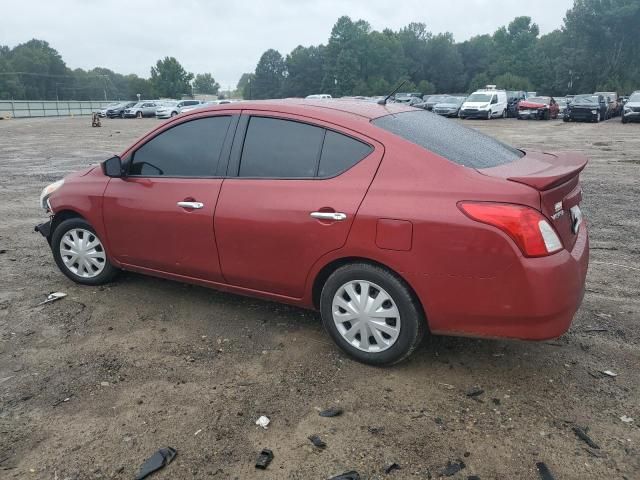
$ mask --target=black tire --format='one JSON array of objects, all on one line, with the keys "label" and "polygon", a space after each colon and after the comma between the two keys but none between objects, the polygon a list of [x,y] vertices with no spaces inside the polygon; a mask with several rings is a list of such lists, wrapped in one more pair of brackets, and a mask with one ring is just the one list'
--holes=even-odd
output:
[{"label": "black tire", "polygon": [[121,119],[124,119],[125,117],[124,111],[122,112],[121,112],[119,116],[120,116]]},{"label": "black tire", "polygon": [[92,226],[85,220],[81,218],[70,218],[60,223],[53,232],[51,239],[51,247],[54,259],[59,269],[69,278],[77,283],[85,285],[101,285],[109,282],[118,274],[118,269],[112,265],[105,250],[105,263],[102,271],[97,275],[93,277],[87,278],[80,276],[71,271],[65,264],[60,253],[60,244],[65,234],[71,230],[80,228],[89,231],[102,243]]},{"label": "black tire", "polygon": [[143,115],[141,111],[139,111],[138,113],[137,111],[136,118],[141,119],[143,118]]},{"label": "black tire", "polygon": [[170,115],[170,117],[175,117],[177,114],[177,112],[173,111],[172,111]]},{"label": "black tire", "polygon": [[570,120],[570,118],[569,117],[565,115],[563,118],[564,123],[565,122],[569,122]]},{"label": "black tire", "polygon": [[487,120],[491,120],[492,118],[492,112],[490,109],[487,113],[486,121]]},{"label": "black tire", "polygon": [[626,124],[627,122],[627,121],[624,116],[622,116],[621,121],[622,124]]},{"label": "black tire", "polygon": [[[382,267],[366,263],[353,263],[341,267],[331,274],[323,286],[320,301],[320,307],[323,324],[325,329],[341,349],[349,355],[359,361],[370,365],[381,366],[393,365],[406,359],[415,350],[422,340],[427,329],[427,324],[421,306],[410,289],[402,279]],[[332,309],[333,300],[338,289],[350,281],[363,280],[376,284],[388,293],[398,309],[400,320],[400,331],[396,340],[390,347],[383,351],[374,353],[361,350],[352,345],[342,337],[333,320]]]}]

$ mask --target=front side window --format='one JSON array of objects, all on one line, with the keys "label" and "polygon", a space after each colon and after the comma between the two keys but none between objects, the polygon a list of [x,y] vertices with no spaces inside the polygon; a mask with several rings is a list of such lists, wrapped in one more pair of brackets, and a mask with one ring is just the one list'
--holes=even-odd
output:
[{"label": "front side window", "polygon": [[163,132],[150,140],[133,153],[129,174],[139,176],[198,177],[210,177],[215,175],[224,140],[231,120],[231,116],[218,116],[198,119],[182,123]]},{"label": "front side window", "polygon": [[265,117],[251,117],[248,125],[241,157],[239,176],[244,177],[283,178],[301,178],[314,177],[324,135],[324,129],[299,122]]}]

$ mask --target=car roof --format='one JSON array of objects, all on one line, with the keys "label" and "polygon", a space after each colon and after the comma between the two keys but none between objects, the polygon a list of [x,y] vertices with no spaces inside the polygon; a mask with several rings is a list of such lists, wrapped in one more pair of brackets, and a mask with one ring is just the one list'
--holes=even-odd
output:
[{"label": "car roof", "polygon": [[274,111],[283,113],[298,114],[303,116],[318,117],[336,116],[348,120],[358,119],[367,121],[387,115],[417,110],[404,104],[392,103],[381,105],[376,103],[358,100],[328,99],[319,100],[309,99],[282,99],[278,100],[246,101],[219,105],[212,105],[198,110],[199,113],[224,109],[245,110],[257,110]]}]

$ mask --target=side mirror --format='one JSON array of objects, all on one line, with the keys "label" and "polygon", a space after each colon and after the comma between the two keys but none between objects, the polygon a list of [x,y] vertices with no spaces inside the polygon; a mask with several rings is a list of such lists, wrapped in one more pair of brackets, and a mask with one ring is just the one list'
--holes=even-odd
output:
[{"label": "side mirror", "polygon": [[124,176],[122,162],[119,156],[114,156],[102,162],[102,168],[105,175],[112,178],[120,178]]}]

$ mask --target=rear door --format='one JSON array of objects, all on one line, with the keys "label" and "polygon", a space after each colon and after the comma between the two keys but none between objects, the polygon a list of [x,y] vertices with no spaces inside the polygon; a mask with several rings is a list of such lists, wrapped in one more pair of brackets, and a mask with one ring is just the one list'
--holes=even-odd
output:
[{"label": "rear door", "polygon": [[356,213],[374,176],[383,154],[382,145],[356,133],[302,117],[245,111],[235,139],[227,178],[222,185],[215,216],[215,228],[223,276],[229,284],[296,298],[302,297],[307,276],[314,263],[325,254],[343,246]]},{"label": "rear door", "polygon": [[223,179],[217,174],[219,160],[222,164],[231,144],[224,143],[235,127],[238,116],[222,115],[200,118],[183,122],[161,132],[138,147],[130,154],[128,176],[111,179],[104,193],[103,213],[111,254],[119,261],[127,265],[219,282],[221,275],[213,226],[213,218],[217,199]]}]

